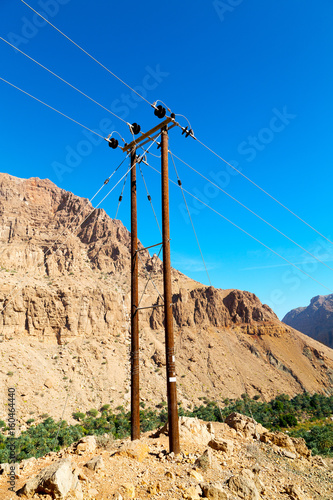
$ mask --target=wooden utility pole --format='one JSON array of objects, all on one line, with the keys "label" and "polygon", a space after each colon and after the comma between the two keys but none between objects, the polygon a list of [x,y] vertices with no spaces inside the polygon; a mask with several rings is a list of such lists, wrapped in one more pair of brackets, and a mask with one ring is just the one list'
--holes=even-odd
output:
[{"label": "wooden utility pole", "polygon": [[136,149],[134,146],[131,151],[131,240],[131,439],[135,440],[140,438],[140,428],[139,383],[139,341],[138,300],[138,257],[137,253],[138,247],[137,224],[137,192],[136,169]]},{"label": "wooden utility pole", "polygon": [[[136,151],[138,147],[142,147],[162,134],[161,143],[162,206],[163,260],[164,294],[165,327],[166,365],[168,408],[169,438],[169,452],[180,453],[178,412],[176,382],[174,337],[173,324],[171,274],[170,239],[169,204],[168,155],[168,131],[177,125],[172,116],[167,118],[161,123],[131,142],[121,147],[123,152],[131,152],[131,440],[140,439],[139,372],[139,323],[138,318],[139,310],[151,307],[138,307],[138,249],[137,224],[136,162],[137,163]],[[107,138],[109,145],[115,149],[118,145],[117,141],[111,143],[111,139]],[[158,245],[152,245],[139,251],[157,246]],[[159,306],[150,306],[154,308]]]},{"label": "wooden utility pole", "polygon": [[161,141],[161,164],[162,186],[162,222],[163,244],[163,264],[164,286],[165,331],[166,367],[168,407],[169,439],[169,450],[176,454],[180,453],[178,411],[177,400],[174,340],[172,302],[171,271],[170,242],[169,203],[168,155],[168,131],[167,127],[163,127]]}]

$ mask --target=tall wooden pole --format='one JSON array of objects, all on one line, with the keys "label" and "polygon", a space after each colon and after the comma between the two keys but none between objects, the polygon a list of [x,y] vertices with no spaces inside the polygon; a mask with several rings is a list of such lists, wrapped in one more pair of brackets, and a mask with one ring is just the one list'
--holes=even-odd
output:
[{"label": "tall wooden pole", "polygon": [[138,302],[138,260],[137,251],[138,247],[137,224],[137,193],[136,170],[136,148],[134,147],[131,152],[131,240],[131,440],[136,440],[140,438],[140,422],[139,389],[139,339]]},{"label": "tall wooden pole", "polygon": [[161,149],[161,162],[162,184],[162,221],[163,243],[163,264],[164,286],[165,331],[166,365],[168,408],[169,438],[169,451],[176,454],[180,453],[178,412],[175,363],[175,354],[173,324],[171,274],[170,239],[169,206],[168,156],[168,132],[167,127],[162,128]]}]

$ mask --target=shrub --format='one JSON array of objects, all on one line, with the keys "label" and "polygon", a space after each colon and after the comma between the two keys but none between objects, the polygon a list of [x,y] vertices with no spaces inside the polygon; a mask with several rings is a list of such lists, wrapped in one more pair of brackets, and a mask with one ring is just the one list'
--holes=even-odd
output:
[{"label": "shrub", "polygon": [[73,413],[72,414],[72,415],[74,419],[79,421],[84,419],[85,418],[85,414],[81,412],[75,412]]},{"label": "shrub", "polygon": [[96,417],[98,414],[99,413],[98,410],[94,409],[90,409],[92,410],[87,411],[87,415],[91,416],[92,417]]}]

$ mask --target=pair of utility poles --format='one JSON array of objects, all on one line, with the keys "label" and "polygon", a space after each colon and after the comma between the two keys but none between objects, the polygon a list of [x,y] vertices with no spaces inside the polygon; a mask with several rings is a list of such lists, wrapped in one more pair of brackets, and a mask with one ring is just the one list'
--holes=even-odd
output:
[{"label": "pair of utility poles", "polygon": [[137,181],[136,177],[137,147],[152,141],[161,134],[162,220],[163,269],[164,289],[165,335],[166,370],[167,386],[168,410],[169,440],[169,451],[178,454],[180,450],[176,379],[175,362],[175,355],[173,323],[171,275],[170,240],[169,203],[168,156],[168,130],[175,126],[173,118],[168,117],[162,123],[121,148],[124,152],[131,152],[131,439],[136,440],[140,438],[140,411],[139,372],[139,313],[138,272],[138,251],[137,210]]}]

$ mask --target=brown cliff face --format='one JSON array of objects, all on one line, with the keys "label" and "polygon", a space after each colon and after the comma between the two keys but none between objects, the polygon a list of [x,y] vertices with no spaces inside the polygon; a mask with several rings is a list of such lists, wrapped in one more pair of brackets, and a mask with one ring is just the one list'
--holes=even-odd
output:
[{"label": "brown cliff face", "polygon": [[[127,404],[129,400],[130,349],[130,234],[119,220],[111,220],[103,210],[94,210],[88,201],[60,189],[48,180],[16,178],[0,173],[0,337],[3,363],[0,367],[0,386],[4,388],[15,385],[22,396],[21,416],[48,412],[57,419],[62,414],[64,401],[69,393],[64,419],[71,420],[72,411],[83,410],[109,403]],[[199,402],[199,397],[205,396],[214,399],[237,397],[244,393],[270,398],[282,392],[292,395],[301,391],[331,392],[333,377],[333,351],[282,324],[269,307],[261,304],[254,294],[237,290],[222,290],[203,286],[173,269],[172,274],[174,325],[179,398],[185,405]],[[142,400],[155,403],[165,399],[165,349],[163,325],[163,307],[140,311],[140,371]],[[140,268],[140,293],[144,290],[147,272],[153,272],[155,285],[162,291],[161,260],[143,250]],[[140,306],[161,303],[154,286],[150,283]],[[4,410],[0,408],[0,420],[5,418]]]},{"label": "brown cliff face", "polygon": [[[235,324],[252,324],[253,322],[274,321],[279,321],[274,312],[267,306],[261,304],[259,300],[254,294],[237,290],[222,290],[216,289],[210,286],[197,288],[192,290],[180,289],[179,293],[173,294],[173,307],[175,322],[180,327],[207,327],[211,326],[218,327],[230,327]],[[150,324],[153,329],[160,328],[163,324],[163,312],[160,308],[154,310],[151,316]]]}]

